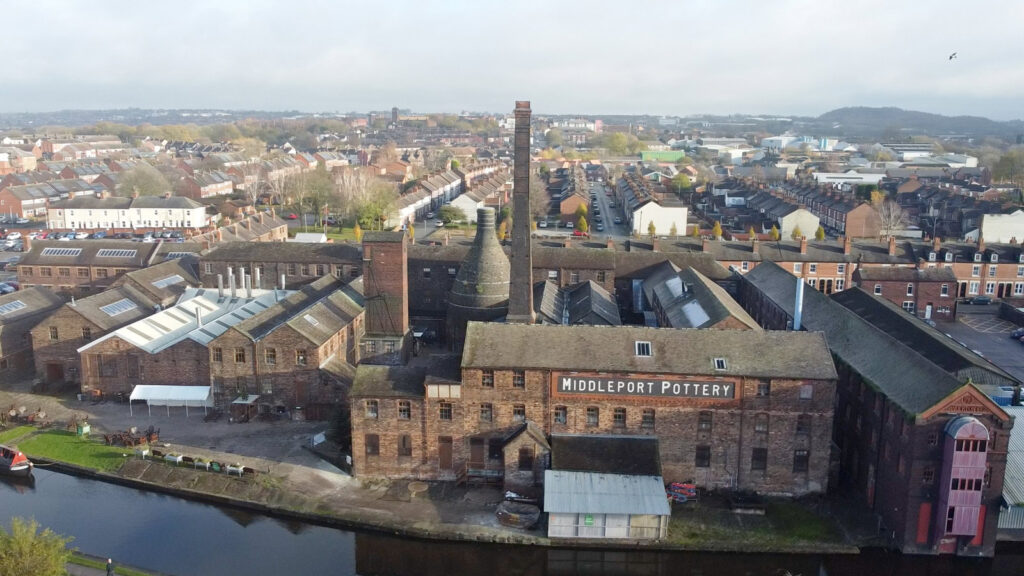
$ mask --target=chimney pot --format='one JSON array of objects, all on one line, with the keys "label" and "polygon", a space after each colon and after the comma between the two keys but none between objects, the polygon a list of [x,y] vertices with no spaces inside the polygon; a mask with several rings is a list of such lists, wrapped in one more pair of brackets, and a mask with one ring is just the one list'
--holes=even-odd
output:
[{"label": "chimney pot", "polygon": [[224,293],[223,274],[217,274],[218,298],[221,299],[224,297]]}]

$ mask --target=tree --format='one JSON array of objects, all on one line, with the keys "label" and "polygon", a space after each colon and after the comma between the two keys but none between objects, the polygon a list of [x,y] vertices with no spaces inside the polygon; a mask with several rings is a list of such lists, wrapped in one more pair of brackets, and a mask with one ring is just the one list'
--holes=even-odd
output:
[{"label": "tree", "polygon": [[908,218],[898,203],[890,199],[875,207],[880,220],[880,230],[883,235],[887,237],[892,235],[898,231],[902,230],[908,225]]},{"label": "tree", "polygon": [[886,200],[887,196],[885,192],[877,189],[872,189],[870,192],[870,200],[871,204],[877,208]]},{"label": "tree", "polygon": [[319,165],[313,172],[303,172],[289,177],[285,183],[290,197],[297,198],[300,204],[314,214],[318,225],[321,223],[326,208],[332,196],[334,185],[331,179],[323,165]]},{"label": "tree", "polygon": [[154,167],[141,161],[138,165],[121,173],[116,188],[117,195],[127,197],[137,194],[141,196],[159,196],[171,190],[171,185],[163,175]]},{"label": "tree", "polygon": [[507,238],[508,225],[508,221],[504,220],[498,225],[496,234],[499,241],[503,241]]},{"label": "tree", "polygon": [[231,141],[232,146],[238,149],[240,154],[248,161],[259,160],[266,153],[267,145],[264,141],[251,137],[243,137]]},{"label": "tree", "polygon": [[40,531],[38,523],[33,519],[28,521],[14,516],[11,521],[10,533],[0,527],[0,575],[5,576],[25,575],[48,576],[58,576],[66,574],[66,565],[74,551],[67,546],[74,538],[62,536],[48,529]]},{"label": "tree", "polygon": [[459,169],[461,165],[459,161],[456,159],[452,159],[450,163],[450,169],[454,171]]},{"label": "tree", "polygon": [[699,238],[700,236],[700,226],[699,224],[695,224],[692,230],[691,236],[695,238]]},{"label": "tree", "polygon": [[415,226],[410,224],[407,228],[408,235],[410,243],[415,243]]},{"label": "tree", "polygon": [[772,241],[778,241],[781,235],[777,226],[773,225],[769,233],[769,236]]},{"label": "tree", "polygon": [[675,222],[673,222],[670,229],[670,236],[675,237],[678,235],[678,230],[677,226]]},{"label": "tree", "polygon": [[656,234],[656,226],[653,220],[649,222],[648,228],[648,232],[651,237],[654,237]]},{"label": "tree", "polygon": [[803,234],[799,226],[795,226],[791,234],[791,238],[795,240],[800,240],[803,236]]},{"label": "tree", "polygon": [[558,129],[550,129],[546,132],[545,137],[550,147],[556,148],[562,146],[564,142],[562,131]]},{"label": "tree", "polygon": [[819,241],[821,241],[825,239],[826,235],[825,230],[820,224],[815,233],[815,239]]},{"label": "tree", "polygon": [[721,239],[723,232],[721,225],[719,221],[715,221],[712,230],[712,236],[716,239]]},{"label": "tree", "polygon": [[576,224],[576,228],[580,230],[581,232],[586,233],[589,231],[589,227],[586,216],[579,216]]},{"label": "tree", "polygon": [[755,230],[753,226],[751,226],[748,231],[748,237],[752,240],[756,238],[756,234]]},{"label": "tree", "polygon": [[686,173],[681,172],[672,177],[671,181],[676,190],[677,194],[681,193],[683,189],[684,190],[688,190],[692,185],[691,179],[689,177]]},{"label": "tree", "polygon": [[464,212],[458,208],[450,205],[446,205],[441,207],[438,213],[438,216],[446,226],[456,222],[460,222],[466,219]]},{"label": "tree", "polygon": [[551,200],[546,190],[546,185],[538,178],[530,178],[530,215],[533,220],[546,220],[551,208]]},{"label": "tree", "polygon": [[580,204],[575,211],[575,217],[584,217],[588,216],[588,209],[586,204]]},{"label": "tree", "polygon": [[361,243],[363,235],[363,231],[359,223],[360,222],[356,222],[353,228],[353,233],[355,237],[357,243]]}]

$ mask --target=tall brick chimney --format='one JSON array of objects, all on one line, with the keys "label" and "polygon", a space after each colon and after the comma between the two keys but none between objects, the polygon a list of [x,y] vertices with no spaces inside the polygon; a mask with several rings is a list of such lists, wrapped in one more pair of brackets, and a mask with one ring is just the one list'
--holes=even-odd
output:
[{"label": "tall brick chimney", "polygon": [[513,241],[510,260],[511,270],[508,322],[531,324],[536,320],[533,302],[531,238],[531,221],[529,197],[530,187],[530,127],[532,113],[529,101],[516,101],[515,108],[513,212]]},{"label": "tall brick chimney", "polygon": [[982,254],[985,252],[986,246],[985,248],[985,243],[983,237],[982,237],[979,232],[979,237],[977,247],[977,252]]},{"label": "tall brick chimney", "polygon": [[889,236],[888,241],[888,256],[896,256],[896,241],[894,236]]},{"label": "tall brick chimney", "polygon": [[937,237],[933,237],[933,242],[932,247],[933,251],[937,253],[940,251],[941,247],[941,238]]},{"label": "tall brick chimney", "polygon": [[852,239],[848,236],[844,236],[842,242],[843,240],[843,255],[850,255],[852,250]]},{"label": "tall brick chimney", "polygon": [[[362,240],[363,258],[364,297],[366,314],[366,331],[363,341],[374,341],[374,347],[362,351],[362,360],[367,363],[395,365],[404,363],[407,357],[410,338],[408,301],[407,234],[402,231],[365,232]],[[396,343],[389,351],[383,344],[388,341]]]},{"label": "tall brick chimney", "polygon": [[799,246],[800,254],[805,255],[807,252],[807,248],[808,242],[806,236],[801,236]]}]

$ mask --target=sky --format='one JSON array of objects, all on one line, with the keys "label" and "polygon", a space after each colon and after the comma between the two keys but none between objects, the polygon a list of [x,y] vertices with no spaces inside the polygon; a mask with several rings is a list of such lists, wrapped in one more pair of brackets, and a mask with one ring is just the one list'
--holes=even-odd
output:
[{"label": "sky", "polygon": [[427,0],[356,1],[178,0],[173,2],[10,0],[0,5],[5,25],[0,40],[0,112],[32,112],[68,109],[152,108],[202,108],[331,112],[383,110],[396,106],[416,112],[511,112],[515,100],[530,100],[535,114],[757,114],[814,116],[842,106],[891,106],[949,115],[975,115],[1004,120],[1024,117],[1024,32],[1024,1],[1008,0],[902,2],[845,0],[685,0],[667,1],[486,0],[434,2]]}]

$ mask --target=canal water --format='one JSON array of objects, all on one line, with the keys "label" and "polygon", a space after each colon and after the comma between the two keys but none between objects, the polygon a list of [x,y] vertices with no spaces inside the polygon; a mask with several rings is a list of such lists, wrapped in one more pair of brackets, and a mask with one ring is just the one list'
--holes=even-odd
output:
[{"label": "canal water", "polygon": [[43,526],[75,538],[72,545],[89,554],[111,557],[120,562],[173,575],[301,576],[306,575],[417,576],[610,575],[649,576],[776,576],[787,573],[804,576],[1015,576],[1024,575],[1024,553],[1020,550],[1003,550],[992,560],[909,557],[885,552],[845,556],[586,551],[423,541],[341,530],[264,516],[37,469],[34,483],[0,480],[0,504],[6,526],[12,517],[34,518]]}]

